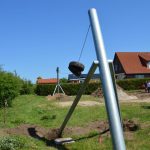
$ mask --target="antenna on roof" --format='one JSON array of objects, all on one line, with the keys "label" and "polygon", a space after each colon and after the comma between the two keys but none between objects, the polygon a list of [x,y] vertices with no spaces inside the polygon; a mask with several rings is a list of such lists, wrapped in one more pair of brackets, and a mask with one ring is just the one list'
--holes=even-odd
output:
[{"label": "antenna on roof", "polygon": [[64,95],[65,93],[62,88],[59,81],[59,67],[56,68],[57,78],[57,83],[54,90],[53,95],[54,96],[56,92],[57,89],[57,92],[59,95],[60,89]]}]

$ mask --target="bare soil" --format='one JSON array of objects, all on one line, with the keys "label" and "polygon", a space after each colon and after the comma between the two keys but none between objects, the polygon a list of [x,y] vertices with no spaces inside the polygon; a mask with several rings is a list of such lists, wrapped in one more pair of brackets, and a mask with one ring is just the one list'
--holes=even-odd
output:
[{"label": "bare soil", "polygon": [[[46,129],[46,128],[35,125],[25,124],[23,124],[15,128],[13,128],[1,129],[0,132],[3,136],[6,135],[23,135],[33,137],[38,139],[42,139],[51,140],[55,139],[58,137],[58,133],[59,129]],[[83,127],[66,127],[63,133],[64,133],[64,136],[81,135],[89,134],[92,131],[97,131],[100,135],[109,136],[110,136],[109,130],[109,126],[107,121],[95,121],[97,122],[92,122]],[[139,125],[132,120],[124,120],[124,129],[126,138],[130,139],[128,140],[132,139],[133,134],[132,133],[137,130],[139,129]],[[143,127],[145,128],[144,124]],[[148,125],[147,127],[149,127]]]},{"label": "bare soil", "polygon": [[[81,101],[77,104],[80,106],[84,106],[87,107],[88,106],[92,106],[101,105],[102,103],[94,101]],[[71,106],[71,104],[74,102],[72,101],[64,101],[62,102],[61,100],[60,102],[56,102],[57,105],[62,107]]]},{"label": "bare soil", "polygon": [[[143,90],[130,93],[125,92],[123,89],[118,86],[117,85],[117,89],[119,100],[121,103],[124,102],[133,102],[137,103],[146,102],[150,102],[150,93],[148,93]],[[47,99],[50,101],[55,101],[58,106],[63,107],[71,106],[71,103],[72,105],[74,99],[73,98],[72,96],[68,96],[64,94],[63,94],[59,93],[61,94],[56,94],[53,96],[49,95],[48,97],[47,95]],[[91,94],[91,95],[95,97],[99,97],[101,99],[98,101],[89,101],[91,100],[83,101],[79,101],[79,106],[86,106],[86,107],[88,106],[103,105],[104,99],[102,89],[98,88],[96,91]]]}]

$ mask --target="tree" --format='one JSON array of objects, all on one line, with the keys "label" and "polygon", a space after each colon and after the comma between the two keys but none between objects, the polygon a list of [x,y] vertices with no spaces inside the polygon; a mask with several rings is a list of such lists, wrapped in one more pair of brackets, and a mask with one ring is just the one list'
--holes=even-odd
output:
[{"label": "tree", "polygon": [[60,78],[60,83],[68,83],[68,80],[66,78],[62,78],[61,80]]},{"label": "tree", "polygon": [[17,95],[18,97],[21,87],[21,79],[18,77],[14,76],[14,74],[9,72],[3,71],[1,68],[0,73],[0,107],[4,107],[6,99],[9,107],[10,106],[11,106],[12,99],[14,99]]}]

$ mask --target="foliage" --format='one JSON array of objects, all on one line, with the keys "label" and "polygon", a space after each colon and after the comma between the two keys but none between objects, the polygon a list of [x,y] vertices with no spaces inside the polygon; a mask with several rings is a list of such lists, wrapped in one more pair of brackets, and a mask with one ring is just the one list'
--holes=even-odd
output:
[{"label": "foliage", "polygon": [[1,70],[0,73],[0,107],[4,106],[4,101],[7,100],[8,106],[11,106],[12,99],[14,99],[17,95],[18,97],[21,87],[21,79],[13,74],[9,72],[6,72]]},{"label": "foliage", "polygon": [[149,78],[145,78],[143,79],[129,79],[119,80],[118,79],[117,84],[125,90],[136,90],[143,89],[144,88],[144,84],[145,82],[150,80]]},{"label": "foliage", "polygon": [[15,74],[11,73],[12,72],[8,72],[4,71],[0,66],[0,107],[3,107],[4,105],[4,101],[7,101],[8,106],[11,106],[12,100],[17,96],[21,94],[33,94],[34,90],[34,87],[30,80],[24,80],[19,77],[15,71]]},{"label": "foliage", "polygon": [[0,139],[0,150],[15,150],[20,149],[24,147],[24,143],[23,142],[20,138],[16,137],[4,137]]},{"label": "foliage", "polygon": [[33,94],[34,92],[34,86],[31,82],[30,80],[22,80],[22,84],[20,92],[21,95],[28,94]]},{"label": "foliage", "polygon": [[[39,95],[43,96],[52,95],[53,92],[55,88],[55,85],[51,84],[37,84],[35,92],[38,96]],[[65,84],[61,84],[61,85],[63,89],[67,96],[68,95],[76,95],[82,85],[82,84],[67,83]],[[90,94],[96,90],[100,85],[101,87],[100,83],[89,83],[87,86],[85,91],[84,94]]]},{"label": "foliage", "polygon": [[40,76],[38,77],[36,78],[38,79],[42,79],[42,77]]},{"label": "foliage", "polygon": [[[117,84],[125,90],[137,90],[142,89],[144,88],[144,84],[145,82],[150,80],[150,79],[146,78],[144,79],[131,79],[117,80]],[[50,84],[46,85],[45,84],[41,85],[43,84],[38,85],[37,83],[36,87],[35,92],[38,96],[39,95],[43,96],[52,95],[53,92],[55,88],[55,85]],[[76,95],[82,84],[81,82],[81,84],[77,83],[65,83],[61,84],[61,85],[64,91],[67,95]],[[98,87],[101,87],[101,82],[92,83],[92,82],[87,85],[87,86],[84,94],[88,94],[88,95],[95,91]]]},{"label": "foliage", "polygon": [[38,95],[43,96],[52,95],[52,94],[54,90],[56,85],[52,84],[37,84],[35,89],[35,93]]},{"label": "foliage", "polygon": [[60,78],[60,83],[64,84],[62,83],[68,83],[68,79],[64,78],[62,78],[61,80]]}]

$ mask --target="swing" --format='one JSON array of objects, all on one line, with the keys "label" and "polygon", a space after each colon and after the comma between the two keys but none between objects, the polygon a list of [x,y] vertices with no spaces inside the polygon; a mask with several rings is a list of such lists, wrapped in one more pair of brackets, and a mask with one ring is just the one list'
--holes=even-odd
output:
[{"label": "swing", "polygon": [[69,63],[69,67],[68,67],[71,72],[78,77],[80,76],[82,71],[84,71],[84,65],[83,64],[76,61],[72,61]]}]

